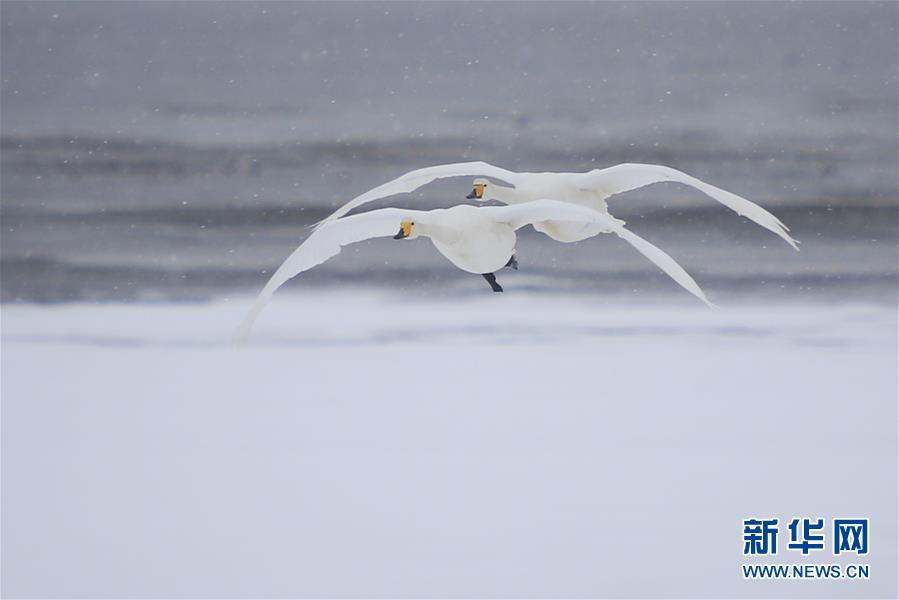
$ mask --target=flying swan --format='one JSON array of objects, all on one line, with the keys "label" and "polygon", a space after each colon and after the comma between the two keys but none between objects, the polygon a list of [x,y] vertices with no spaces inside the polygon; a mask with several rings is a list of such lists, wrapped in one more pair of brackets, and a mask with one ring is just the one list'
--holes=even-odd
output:
[{"label": "flying swan", "polygon": [[[372,201],[397,194],[411,192],[438,179],[460,176],[476,176],[472,191],[466,198],[482,201],[496,200],[506,204],[517,204],[542,199],[552,199],[584,206],[609,214],[606,199],[613,195],[660,182],[677,182],[696,188],[717,201],[782,238],[796,250],[798,242],[789,235],[789,229],[775,216],[757,204],[677,170],[666,166],[628,163],[582,173],[517,173],[480,161],[432,166],[412,171],[354,198],[318,224],[317,228],[343,216],[355,208]],[[598,222],[587,228],[580,225],[552,219],[533,224],[536,229],[561,242],[574,242],[586,239],[604,231]],[[492,183],[483,177],[489,177],[510,184],[512,188]]]},{"label": "flying swan", "polygon": [[515,259],[516,230],[529,224],[552,221],[573,229],[587,228],[601,232],[614,233],[629,243],[683,287],[708,305],[712,306],[692,277],[665,252],[626,229],[624,222],[599,211],[553,200],[542,199],[509,206],[476,207],[465,205],[427,211],[386,208],[323,222],[281,265],[262,290],[238,331],[237,340],[245,340],[256,318],[277,289],[291,278],[320,264],[337,255],[343,246],[373,238],[391,236],[395,239],[415,239],[421,236],[428,237],[440,253],[461,270],[484,276],[494,292],[503,292],[493,273],[504,267],[518,268]]}]

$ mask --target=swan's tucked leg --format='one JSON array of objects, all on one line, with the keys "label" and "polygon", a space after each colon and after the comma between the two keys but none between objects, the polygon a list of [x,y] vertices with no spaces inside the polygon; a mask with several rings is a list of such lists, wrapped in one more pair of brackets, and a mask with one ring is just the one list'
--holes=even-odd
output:
[{"label": "swan's tucked leg", "polygon": [[484,278],[490,285],[494,293],[495,292],[503,292],[503,288],[499,285],[494,274],[492,273],[481,274]]},{"label": "swan's tucked leg", "polygon": [[505,267],[512,268],[513,270],[517,270],[519,269],[518,262],[514,253],[510,258],[508,262],[504,265],[504,269]]}]

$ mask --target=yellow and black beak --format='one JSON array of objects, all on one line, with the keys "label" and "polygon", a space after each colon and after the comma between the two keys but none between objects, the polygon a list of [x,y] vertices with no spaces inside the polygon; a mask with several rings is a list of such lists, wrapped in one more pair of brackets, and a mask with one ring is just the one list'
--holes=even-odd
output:
[{"label": "yellow and black beak", "polygon": [[408,237],[411,235],[412,229],[413,224],[408,221],[403,221],[399,231],[392,239],[403,239]]},{"label": "yellow and black beak", "polygon": [[485,185],[483,184],[474,184],[472,192],[465,198],[470,199],[480,199],[483,197]]}]

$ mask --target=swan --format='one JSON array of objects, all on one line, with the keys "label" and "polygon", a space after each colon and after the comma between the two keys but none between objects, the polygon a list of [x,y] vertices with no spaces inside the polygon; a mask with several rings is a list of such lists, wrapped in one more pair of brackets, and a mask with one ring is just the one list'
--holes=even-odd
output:
[{"label": "swan", "polygon": [[629,243],[688,291],[708,305],[713,306],[691,276],[665,252],[626,229],[623,221],[596,210],[554,200],[541,199],[514,205],[481,207],[466,205],[428,211],[386,208],[323,222],[281,265],[266,284],[238,330],[237,340],[245,340],[256,318],[278,288],[291,278],[320,264],[337,255],[343,246],[373,238],[391,236],[395,239],[413,240],[420,237],[428,237],[438,251],[459,269],[484,276],[495,293],[504,291],[496,280],[494,272],[504,267],[518,268],[515,258],[516,230],[527,225],[551,220],[568,226],[594,229],[615,234]]},{"label": "swan", "polygon": [[[475,176],[472,191],[466,198],[481,201],[496,200],[505,204],[518,204],[539,199],[552,199],[584,206],[609,214],[606,199],[613,195],[660,182],[677,182],[696,188],[732,210],[774,233],[798,250],[797,241],[789,235],[789,229],[775,216],[757,204],[670,167],[659,165],[627,163],[581,173],[566,173],[552,172],[538,173],[514,172],[481,161],[432,166],[412,171],[366,192],[349,201],[316,226],[321,226],[345,215],[351,210],[374,200],[397,194],[410,192],[438,179],[460,176]],[[596,223],[586,229],[580,225],[557,220],[549,220],[533,224],[536,229],[561,242],[576,242],[603,232],[602,226]],[[490,182],[485,177],[496,179],[511,185],[510,187]]]}]

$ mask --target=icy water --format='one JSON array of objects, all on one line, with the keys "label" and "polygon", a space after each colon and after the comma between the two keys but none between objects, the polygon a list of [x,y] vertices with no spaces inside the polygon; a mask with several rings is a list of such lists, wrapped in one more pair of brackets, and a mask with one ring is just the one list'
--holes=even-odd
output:
[{"label": "icy water", "polygon": [[[2,204],[2,302],[207,299],[252,292],[308,232],[304,227],[355,195],[414,167],[480,158],[517,170],[586,170],[625,161],[669,164],[772,208],[804,244],[800,254],[690,188],[657,185],[613,199],[612,210],[638,233],[669,251],[717,298],[859,296],[892,302],[896,290],[897,7],[894,3],[742,4],[338,4],[67,4],[10,2],[2,6]],[[641,257],[615,238],[562,246],[525,231],[519,244],[522,272],[501,277],[511,289],[619,294],[681,293]],[[456,271],[425,244],[413,250],[387,240],[363,244],[290,286],[357,283],[445,294],[482,292],[483,283]],[[379,205],[447,206],[463,201],[469,181],[451,180]]]}]

